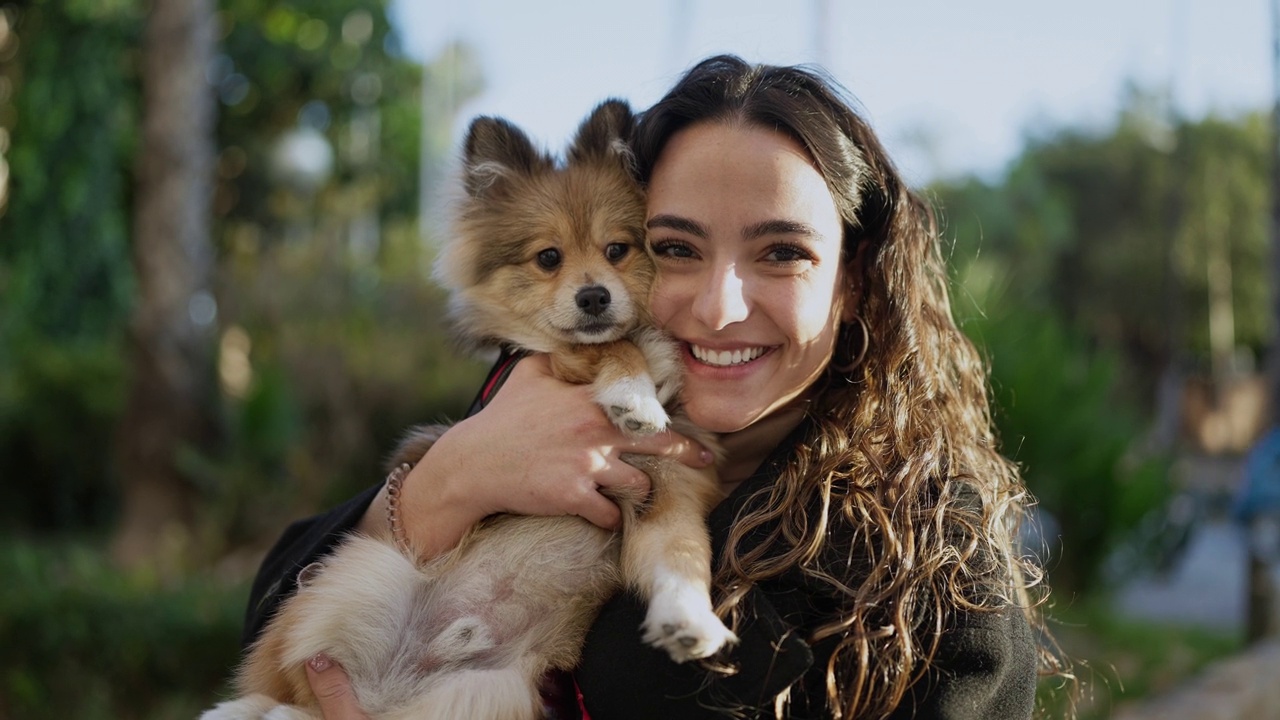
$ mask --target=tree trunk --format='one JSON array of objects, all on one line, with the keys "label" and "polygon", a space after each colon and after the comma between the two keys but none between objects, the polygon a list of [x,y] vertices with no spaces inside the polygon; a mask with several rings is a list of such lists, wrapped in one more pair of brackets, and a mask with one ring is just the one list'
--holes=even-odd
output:
[{"label": "tree trunk", "polygon": [[182,471],[179,460],[182,451],[203,449],[209,442],[215,385],[213,381],[214,311],[212,288],[213,251],[210,236],[210,206],[214,160],[214,103],[205,74],[214,53],[213,0],[152,0],[141,47],[142,125],[137,168],[132,255],[138,287],[130,331],[132,381],[117,441],[123,508],[112,549],[116,561],[132,567],[173,549],[175,539],[184,539],[193,517],[194,487]]}]

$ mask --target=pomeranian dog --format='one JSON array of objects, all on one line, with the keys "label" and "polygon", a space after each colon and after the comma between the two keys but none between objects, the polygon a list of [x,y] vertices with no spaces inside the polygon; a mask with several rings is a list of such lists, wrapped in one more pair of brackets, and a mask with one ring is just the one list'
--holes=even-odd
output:
[{"label": "pomeranian dog", "polygon": [[[708,656],[737,640],[714,613],[710,598],[710,543],[704,517],[721,497],[714,469],[696,470],[662,457],[626,456],[653,480],[650,498],[617,497],[625,518],[619,535],[575,517],[494,516],[479,525],[453,551],[424,563],[403,555],[389,537],[351,536],[317,568],[303,570],[297,594],[285,603],[252,648],[236,679],[241,696],[205,712],[202,720],[317,718],[319,706],[307,683],[303,663],[320,652],[329,655],[347,671],[361,706],[374,719],[525,720],[542,716],[539,685],[548,671],[574,668],[587,631],[601,605],[625,584],[649,602],[642,638],[680,662]],[[715,438],[668,412],[681,383],[675,344],[653,326],[647,303],[656,268],[644,242],[644,197],[632,175],[627,142],[635,120],[626,103],[608,100],[583,121],[562,164],[535,148],[526,135],[505,120],[481,117],[470,126],[464,149],[464,189],[457,225],[437,264],[437,277],[451,292],[450,313],[460,339],[475,349],[499,346],[548,354],[556,377],[592,386],[593,396],[618,428],[633,436],[671,427],[715,449]],[[416,428],[394,456],[392,466],[420,459],[443,428]]]}]

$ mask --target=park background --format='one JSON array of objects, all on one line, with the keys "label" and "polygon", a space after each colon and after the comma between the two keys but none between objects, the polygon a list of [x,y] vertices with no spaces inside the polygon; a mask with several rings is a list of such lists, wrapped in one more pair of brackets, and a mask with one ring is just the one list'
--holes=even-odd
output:
[{"label": "park background", "polygon": [[[940,210],[958,320],[989,360],[1000,435],[1040,503],[1027,548],[1047,558],[1052,628],[1078,667],[1081,717],[1106,718],[1189,683],[1210,664],[1247,650],[1246,552],[1229,510],[1241,487],[1241,460],[1270,422],[1267,352],[1275,343],[1272,195],[1273,14],[1266,0],[1072,3],[1051,9],[1024,2],[785,3],[664,0],[648,8],[613,1],[549,3],[346,0],[31,0],[0,7],[0,718],[191,718],[226,692],[250,578],[262,554],[287,523],[379,481],[381,460],[407,424],[460,417],[485,367],[456,353],[444,334],[442,295],[428,279],[462,131],[476,113],[505,115],[556,149],[595,102],[610,95],[650,104],[696,59],[723,50],[762,62],[820,62],[858,100],[909,178]],[[1208,563],[1237,572],[1181,577],[1205,536],[1219,537]],[[1187,612],[1183,582],[1204,602]]]}]

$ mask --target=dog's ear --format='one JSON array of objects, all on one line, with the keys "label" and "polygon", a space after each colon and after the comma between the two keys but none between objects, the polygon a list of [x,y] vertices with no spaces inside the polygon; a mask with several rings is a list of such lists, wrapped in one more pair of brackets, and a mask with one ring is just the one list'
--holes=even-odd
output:
[{"label": "dog's ear", "polygon": [[471,123],[464,145],[464,182],[468,195],[478,197],[504,186],[513,177],[528,176],[539,170],[552,167],[554,162],[547,154],[538,151],[523,131],[504,119],[481,116]]},{"label": "dog's ear", "polygon": [[632,162],[632,156],[629,144],[635,125],[635,118],[628,103],[618,99],[610,99],[600,104],[580,126],[568,154],[571,162],[578,162],[593,158],[605,158],[617,160],[630,170]]}]

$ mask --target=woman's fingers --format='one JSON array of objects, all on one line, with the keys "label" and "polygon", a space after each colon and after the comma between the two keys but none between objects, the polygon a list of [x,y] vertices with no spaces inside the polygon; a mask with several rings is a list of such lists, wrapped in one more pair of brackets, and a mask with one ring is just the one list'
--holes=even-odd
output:
[{"label": "woman's fingers", "polygon": [[653,435],[632,440],[626,451],[640,454],[659,455],[672,458],[685,465],[694,468],[703,468],[713,464],[714,458],[712,452],[698,443],[678,433],[669,430]]},{"label": "woman's fingers", "polygon": [[342,668],[324,654],[313,656],[306,664],[306,672],[309,684],[319,703],[324,720],[369,720],[368,716],[359,708],[348,677]]},{"label": "woman's fingers", "polygon": [[617,530],[621,528],[621,511],[617,505],[598,492],[593,491],[589,495],[584,495],[577,515],[597,526],[609,530]]}]

